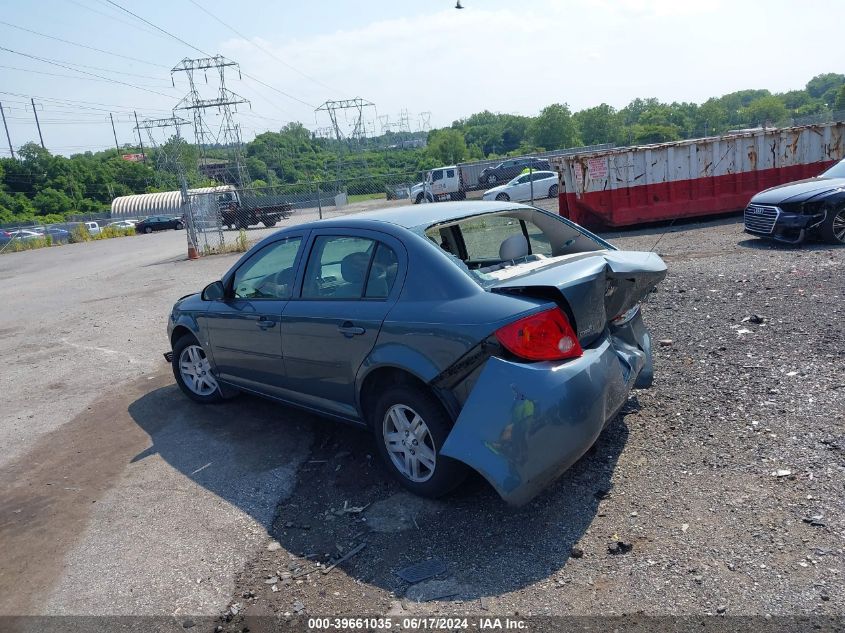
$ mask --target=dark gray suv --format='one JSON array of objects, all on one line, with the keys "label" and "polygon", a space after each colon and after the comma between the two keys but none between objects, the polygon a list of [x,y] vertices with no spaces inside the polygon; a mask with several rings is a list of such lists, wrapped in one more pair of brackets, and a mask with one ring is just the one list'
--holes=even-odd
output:
[{"label": "dark gray suv", "polygon": [[501,181],[508,181],[518,175],[526,169],[542,170],[547,171],[552,169],[548,160],[534,157],[524,157],[505,160],[494,166],[485,168],[481,173],[477,182],[481,185],[487,184],[491,185]]}]

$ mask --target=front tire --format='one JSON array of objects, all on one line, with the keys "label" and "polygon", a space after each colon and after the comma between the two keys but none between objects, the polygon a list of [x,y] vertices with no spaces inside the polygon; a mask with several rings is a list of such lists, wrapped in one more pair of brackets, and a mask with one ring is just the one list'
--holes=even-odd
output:
[{"label": "front tire", "polygon": [[379,399],[373,412],[372,422],[378,450],[387,467],[400,484],[415,494],[426,497],[441,497],[462,483],[467,474],[467,467],[456,460],[440,455],[440,450],[452,427],[452,422],[441,404],[429,393],[410,385],[399,385],[387,389]]},{"label": "front tire", "polygon": [[491,185],[493,185],[498,181],[498,177],[494,174],[492,174],[487,177],[487,183]]},{"label": "front tire", "polygon": [[144,228],[144,232],[145,234],[149,234],[152,232],[152,228],[148,226]]},{"label": "front tire", "polygon": [[498,201],[510,201],[510,198],[508,194],[504,193],[500,193],[494,198]]},{"label": "front tire", "polygon": [[262,222],[266,228],[270,228],[275,226],[278,223],[275,221],[266,220]]},{"label": "front tire", "polygon": [[177,222],[175,226],[175,230],[180,230],[184,229],[184,225],[180,222]]},{"label": "front tire", "polygon": [[845,244],[845,206],[838,208],[829,207],[825,220],[820,228],[820,232],[822,237],[826,242],[836,244]]},{"label": "front tire", "polygon": [[184,394],[194,401],[204,404],[211,404],[221,402],[223,398],[218,384],[212,372],[204,350],[193,335],[185,335],[177,341],[173,348],[172,369],[177,383]]},{"label": "front tire", "polygon": [[558,185],[553,185],[549,188],[548,197],[551,198],[556,198],[558,195]]}]

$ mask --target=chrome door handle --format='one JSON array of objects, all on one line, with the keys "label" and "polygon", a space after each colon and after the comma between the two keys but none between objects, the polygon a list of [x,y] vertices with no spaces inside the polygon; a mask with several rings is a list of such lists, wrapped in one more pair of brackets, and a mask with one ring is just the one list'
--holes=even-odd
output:
[{"label": "chrome door handle", "polygon": [[350,338],[356,335],[362,335],[366,332],[365,328],[355,326],[350,322],[344,322],[341,326],[339,326],[337,330],[345,336]]},{"label": "chrome door handle", "polygon": [[272,320],[263,318],[256,321],[256,325],[260,328],[265,330],[274,327],[277,322]]}]

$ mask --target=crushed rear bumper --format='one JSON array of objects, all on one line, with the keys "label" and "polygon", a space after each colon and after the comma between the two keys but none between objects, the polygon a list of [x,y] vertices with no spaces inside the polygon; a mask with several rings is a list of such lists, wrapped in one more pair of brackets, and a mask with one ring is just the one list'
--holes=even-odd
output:
[{"label": "crushed rear bumper", "polygon": [[573,464],[593,445],[608,421],[616,415],[625,403],[632,388],[649,386],[651,382],[651,341],[638,313],[631,321],[612,333],[608,331],[578,359],[562,363],[519,363],[492,357],[486,362],[440,453],[465,463],[485,477],[507,503],[517,505],[527,503]]}]

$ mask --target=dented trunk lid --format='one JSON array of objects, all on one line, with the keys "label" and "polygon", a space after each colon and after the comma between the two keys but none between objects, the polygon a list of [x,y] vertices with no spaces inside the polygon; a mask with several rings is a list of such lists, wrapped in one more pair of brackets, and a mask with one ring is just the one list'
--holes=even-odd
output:
[{"label": "dented trunk lid", "polygon": [[657,254],[649,252],[603,250],[575,255],[524,274],[494,283],[490,288],[492,292],[523,295],[548,299],[558,302],[562,299],[574,321],[573,326],[582,345],[588,345],[605,330],[609,322],[635,306],[666,276],[667,266]]}]

